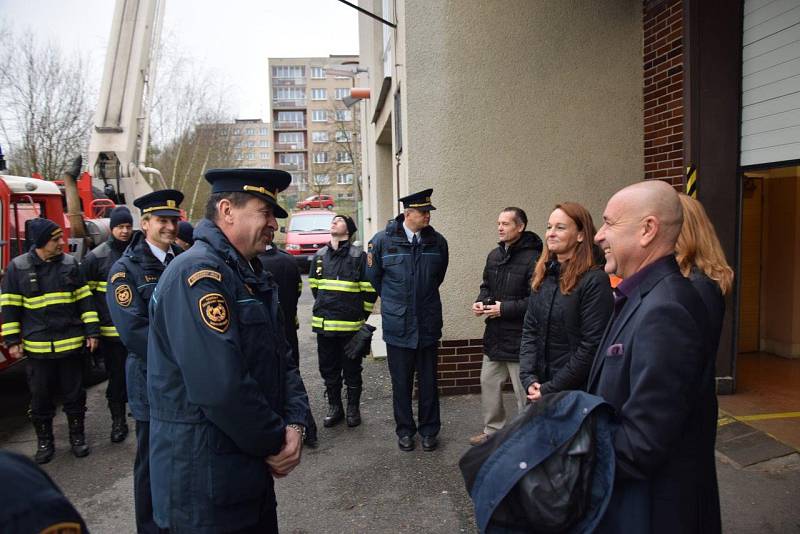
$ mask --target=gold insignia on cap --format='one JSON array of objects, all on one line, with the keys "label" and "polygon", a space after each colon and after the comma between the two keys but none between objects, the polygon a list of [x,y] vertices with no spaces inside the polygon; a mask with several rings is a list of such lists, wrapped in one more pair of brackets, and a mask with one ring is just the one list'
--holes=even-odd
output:
[{"label": "gold insignia on cap", "polygon": [[176,207],[176,202],[173,200],[167,200],[167,207],[174,208]]},{"label": "gold insignia on cap", "polygon": [[219,272],[211,270],[202,270],[197,272],[196,272],[187,278],[187,282],[191,288],[201,279],[208,278],[221,282],[223,276]]},{"label": "gold insignia on cap", "polygon": [[124,272],[120,272],[116,273],[112,276],[110,281],[112,284],[118,279],[123,279],[126,277],[126,273]]},{"label": "gold insignia on cap", "polygon": [[201,317],[204,323],[210,328],[221,333],[225,333],[230,325],[230,315],[227,303],[224,297],[218,293],[209,293],[200,298],[198,303]]},{"label": "gold insignia on cap", "polygon": [[131,287],[127,284],[122,284],[115,288],[114,292],[116,303],[123,307],[129,307],[132,301],[132,291]]},{"label": "gold insignia on cap", "polygon": [[61,522],[50,526],[42,530],[39,534],[82,534],[82,529],[79,523],[71,522]]},{"label": "gold insignia on cap", "polygon": [[247,192],[257,192],[268,196],[276,200],[276,193],[268,190],[266,188],[258,186],[246,185],[242,189]]}]

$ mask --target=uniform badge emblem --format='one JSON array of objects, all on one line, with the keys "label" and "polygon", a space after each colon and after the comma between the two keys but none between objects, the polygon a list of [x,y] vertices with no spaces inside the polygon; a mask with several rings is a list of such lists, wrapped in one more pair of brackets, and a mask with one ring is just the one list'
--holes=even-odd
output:
[{"label": "uniform badge emblem", "polygon": [[113,284],[117,279],[124,278],[122,279],[126,278],[126,273],[124,272],[119,272],[117,273],[116,273],[112,276],[110,282]]},{"label": "uniform badge emblem", "polygon": [[132,290],[128,284],[122,284],[115,288],[114,292],[116,303],[123,307],[127,307],[130,306],[132,299]]},{"label": "uniform badge emblem", "polygon": [[373,253],[371,252],[370,251],[367,255],[367,263],[368,267],[372,267],[373,265]]},{"label": "uniform badge emblem", "polygon": [[225,333],[230,325],[230,315],[227,303],[224,297],[218,293],[209,293],[200,298],[199,303],[200,314],[204,323],[210,328],[221,333]]}]

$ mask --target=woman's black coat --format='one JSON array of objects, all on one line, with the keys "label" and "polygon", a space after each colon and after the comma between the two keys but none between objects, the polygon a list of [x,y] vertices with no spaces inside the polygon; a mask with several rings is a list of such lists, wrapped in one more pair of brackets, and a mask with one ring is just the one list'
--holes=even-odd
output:
[{"label": "woman's black coat", "polygon": [[539,289],[531,292],[524,321],[520,351],[520,377],[525,390],[534,382],[542,384],[541,394],[584,388],[596,352],[613,309],[613,296],[608,275],[600,267],[585,272],[569,295],[564,295],[559,289],[560,264],[552,260],[548,265],[547,273]]}]

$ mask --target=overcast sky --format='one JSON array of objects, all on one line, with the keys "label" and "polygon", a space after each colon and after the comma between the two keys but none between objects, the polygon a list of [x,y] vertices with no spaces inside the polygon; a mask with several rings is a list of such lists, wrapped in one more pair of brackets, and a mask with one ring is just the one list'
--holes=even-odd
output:
[{"label": "overcast sky", "polygon": [[[238,118],[267,118],[268,57],[325,57],[332,54],[358,54],[357,11],[335,0],[161,0],[166,2],[164,32],[177,47],[206,65],[211,72],[225,78],[228,86],[235,87],[236,92],[231,99]],[[17,31],[29,28],[39,37],[56,42],[66,51],[77,50],[87,57],[97,80],[101,78],[115,0],[0,0],[0,20]]]}]

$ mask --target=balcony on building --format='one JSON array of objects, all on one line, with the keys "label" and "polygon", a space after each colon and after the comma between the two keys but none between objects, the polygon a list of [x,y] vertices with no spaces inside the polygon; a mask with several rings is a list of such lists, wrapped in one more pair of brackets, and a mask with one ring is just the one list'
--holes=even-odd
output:
[{"label": "balcony on building", "polygon": [[273,130],[306,130],[306,124],[304,120],[296,121],[297,120],[287,121],[283,121],[275,120],[273,123]]},{"label": "balcony on building", "polygon": [[291,87],[306,86],[306,77],[272,77],[272,87]]},{"label": "balcony on building", "polygon": [[306,108],[306,98],[300,98],[298,99],[283,99],[279,100],[277,99],[273,100],[273,109],[289,109]]},{"label": "balcony on building", "polygon": [[278,169],[293,173],[299,171],[306,171],[304,162],[297,163],[283,162],[277,162],[276,165]]},{"label": "balcony on building", "polygon": [[305,151],[306,149],[304,142],[290,143],[285,143],[275,142],[273,146],[273,152],[300,151]]}]

